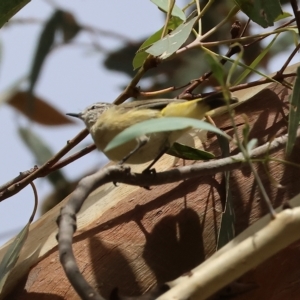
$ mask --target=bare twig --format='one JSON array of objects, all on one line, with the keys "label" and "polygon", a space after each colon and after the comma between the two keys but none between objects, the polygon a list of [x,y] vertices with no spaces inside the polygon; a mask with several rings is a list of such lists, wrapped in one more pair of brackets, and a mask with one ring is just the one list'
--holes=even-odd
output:
[{"label": "bare twig", "polygon": [[[92,144],[88,146],[72,155],[71,155],[65,159],[58,162],[47,170],[46,174],[44,176],[48,175],[49,173],[57,170],[62,168],[76,160],[89,153],[96,149],[96,145],[94,144]],[[42,173],[41,176],[43,175]]]},{"label": "bare twig", "polygon": [[288,58],[279,71],[277,72],[278,76],[282,74],[283,74],[283,73],[294,56],[296,55],[300,48],[300,44],[298,44],[294,49],[291,54],[290,54]]},{"label": "bare twig", "polygon": [[55,164],[66,154],[81,141],[88,135],[89,131],[85,129],[79,133],[74,139],[68,141],[66,146],[61,149],[56,155],[49,160],[42,166],[39,168],[35,168],[33,172],[28,172],[28,176],[27,176],[19,181],[15,179],[12,180],[13,184],[12,184],[7,187],[6,188],[7,184],[4,185],[5,189],[0,191],[0,202],[16,194],[25,187],[36,178],[45,176],[49,173],[49,169]]},{"label": "bare twig", "polygon": [[29,170],[21,172],[20,173],[19,175],[11,180],[0,186],[0,192],[6,189],[10,186],[16,183],[25,178],[38,169],[38,166],[35,166]]}]

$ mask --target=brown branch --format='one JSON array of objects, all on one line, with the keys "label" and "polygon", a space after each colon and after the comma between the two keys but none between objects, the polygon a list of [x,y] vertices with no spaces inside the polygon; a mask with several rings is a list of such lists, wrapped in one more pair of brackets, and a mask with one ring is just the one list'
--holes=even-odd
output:
[{"label": "brown branch", "polygon": [[91,152],[96,149],[96,145],[94,144],[92,144],[88,146],[63,160],[58,162],[47,170],[46,174],[41,174],[41,176],[40,177],[48,175],[49,173],[57,170],[62,168],[76,160]]},{"label": "brown branch", "polygon": [[[59,231],[57,236],[60,259],[66,274],[70,282],[79,295],[84,299],[104,299],[94,291],[91,287],[80,273],[76,263],[72,248],[72,237],[76,230],[76,215],[79,211],[85,200],[92,191],[104,184],[110,182],[119,182],[139,186],[162,185],[168,183],[176,182],[181,180],[215,174],[219,172],[227,171],[242,167],[245,163],[244,156],[240,153],[233,156],[190,166],[186,166],[154,174],[143,174],[131,173],[129,168],[116,165],[102,169],[94,174],[86,177],[80,181],[65,207],[61,211],[60,215],[57,220]],[[275,139],[271,142],[263,145],[255,149],[249,154],[251,158],[256,158],[273,152],[284,147],[287,141],[287,134]],[[299,129],[296,135],[299,139],[300,133]],[[93,295],[92,298],[87,298],[87,295]]]},{"label": "brown branch", "polygon": [[[16,194],[34,180],[39,177],[42,177],[48,175],[52,166],[53,166],[66,154],[81,141],[89,134],[88,130],[84,129],[73,139],[68,141],[66,146],[62,148],[59,152],[38,169],[38,167],[22,173],[14,179],[9,182],[9,187],[8,184],[3,185],[4,189],[0,191],[0,202]],[[16,180],[21,177],[21,180]],[[23,173],[25,173],[24,177]]]},{"label": "brown branch", "polygon": [[35,166],[29,170],[21,172],[20,173],[19,175],[11,180],[0,186],[0,192],[6,189],[10,186],[16,183],[25,178],[38,169],[38,166]]},{"label": "brown branch", "polygon": [[283,73],[292,59],[297,53],[300,47],[300,44],[298,44],[292,52],[286,61],[278,72],[277,71],[278,77],[280,74],[284,74]]}]

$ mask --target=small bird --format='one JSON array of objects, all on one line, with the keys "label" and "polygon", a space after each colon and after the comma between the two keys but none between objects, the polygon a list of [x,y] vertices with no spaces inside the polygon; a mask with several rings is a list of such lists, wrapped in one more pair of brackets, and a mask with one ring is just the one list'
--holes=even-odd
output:
[{"label": "small bird", "polygon": [[[130,164],[140,164],[153,161],[147,169],[149,169],[187,130],[187,129],[147,134],[108,151],[105,151],[106,146],[115,136],[127,128],[135,124],[151,119],[166,117],[181,117],[198,119],[202,119],[208,111],[218,108],[227,104],[221,93],[217,93],[202,99],[198,99],[190,101],[183,100],[167,99],[143,100],[117,105],[102,102],[96,103],[88,107],[80,113],[69,113],[66,115],[79,118],[83,120],[93,139],[98,149],[103,152],[110,160],[124,163],[125,161]],[[229,105],[238,102],[237,98],[233,97],[229,100]]]}]

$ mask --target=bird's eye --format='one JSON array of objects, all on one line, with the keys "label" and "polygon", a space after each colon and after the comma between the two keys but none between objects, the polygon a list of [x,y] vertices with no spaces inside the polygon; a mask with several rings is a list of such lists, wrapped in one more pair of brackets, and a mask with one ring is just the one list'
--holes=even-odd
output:
[{"label": "bird's eye", "polygon": [[96,105],[94,105],[89,108],[92,110],[96,109]]}]

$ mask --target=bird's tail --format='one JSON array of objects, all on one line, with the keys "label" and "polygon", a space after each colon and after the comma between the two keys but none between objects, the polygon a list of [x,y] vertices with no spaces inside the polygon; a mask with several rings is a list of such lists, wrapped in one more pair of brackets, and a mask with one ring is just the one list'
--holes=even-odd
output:
[{"label": "bird's tail", "polygon": [[[200,102],[197,103],[201,104],[201,102],[206,105],[212,110],[222,106],[224,106],[228,103],[227,102],[224,97],[222,92],[218,92],[220,93],[213,94],[204,98],[198,101]],[[233,104],[238,102],[238,100],[237,98],[232,96],[229,100],[229,104]]]},{"label": "bird's tail", "polygon": [[[192,100],[190,101],[186,101],[182,103],[172,103],[166,106],[162,111],[162,116],[167,117],[185,117],[198,119],[202,119],[205,115],[208,112],[219,107],[224,106],[228,103],[224,98],[222,93],[217,93],[204,98]],[[238,99],[234,97],[230,97],[229,104],[237,103]]]}]

